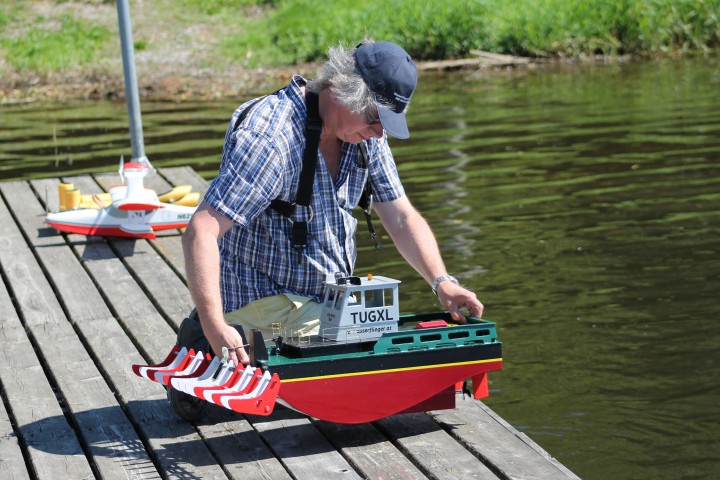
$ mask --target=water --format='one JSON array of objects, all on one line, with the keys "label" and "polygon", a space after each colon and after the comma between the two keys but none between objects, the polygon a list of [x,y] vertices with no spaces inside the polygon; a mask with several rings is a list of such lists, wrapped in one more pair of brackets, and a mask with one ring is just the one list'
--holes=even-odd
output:
[{"label": "water", "polygon": [[[486,317],[497,322],[504,347],[505,369],[490,376],[492,392],[487,404],[584,479],[714,479],[720,469],[720,335],[718,295],[720,282],[720,74],[717,58],[624,65],[577,66],[521,72],[423,75],[410,114],[411,140],[392,143],[409,196],[435,229],[449,271],[478,293],[486,306]],[[130,155],[125,104],[108,102],[3,107],[0,147],[0,178],[13,179],[115,169],[120,154]],[[225,127],[238,101],[196,104],[142,103],[146,152],[156,166],[191,165],[208,179],[216,170]],[[358,273],[387,274],[403,279],[401,306],[405,312],[439,309],[427,287],[398,255],[385,237],[386,251],[376,254],[366,231],[360,229]]]}]

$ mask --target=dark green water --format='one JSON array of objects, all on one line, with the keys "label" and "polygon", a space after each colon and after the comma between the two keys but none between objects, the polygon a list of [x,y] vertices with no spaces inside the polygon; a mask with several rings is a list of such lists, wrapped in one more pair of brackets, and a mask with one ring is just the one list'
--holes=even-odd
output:
[{"label": "dark green water", "polygon": [[[491,396],[486,403],[584,479],[711,479],[720,471],[720,196],[720,67],[717,58],[627,65],[582,66],[524,72],[423,75],[409,115],[413,139],[392,144],[409,196],[433,225],[450,271],[478,293],[486,306],[486,317],[497,322],[504,346],[505,370],[491,374]],[[0,140],[0,177],[4,179],[54,176],[61,174],[115,169],[120,154],[130,155],[125,104],[82,103],[3,107]],[[208,104],[142,104],[147,155],[156,166],[191,165],[209,179],[216,170],[226,124],[237,101]],[[403,279],[402,310],[423,311],[438,308],[426,286],[390,247],[376,254],[364,230],[360,230],[359,273],[375,272]]]}]

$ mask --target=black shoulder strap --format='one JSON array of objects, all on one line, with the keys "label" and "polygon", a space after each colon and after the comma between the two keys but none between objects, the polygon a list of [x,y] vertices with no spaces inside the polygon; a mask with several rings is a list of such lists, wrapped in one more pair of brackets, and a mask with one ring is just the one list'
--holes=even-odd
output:
[{"label": "black shoulder strap", "polygon": [[[271,201],[271,208],[288,217],[294,214],[294,204],[309,206],[312,194],[317,160],[317,155],[322,127],[322,121],[319,114],[319,97],[315,92],[306,91],[306,107],[308,111],[306,123],[306,147],[304,151],[302,170],[295,202],[291,203],[278,199]],[[257,103],[265,97],[260,97],[247,106],[240,114],[234,123],[233,130],[237,129]]]},{"label": "black shoulder strap", "polygon": [[260,97],[255,100],[247,107],[242,111],[236,120],[233,127],[233,131],[235,131],[247,116],[251,109],[261,100],[266,97]]},{"label": "black shoulder strap", "polygon": [[[289,219],[294,213],[297,205],[309,207],[312,195],[322,127],[322,120],[319,114],[319,95],[306,89],[306,100],[307,116],[305,129],[306,143],[303,155],[303,162],[295,202],[290,203],[280,199],[275,199],[271,201],[270,207]],[[301,221],[293,220],[291,246],[297,252],[298,262],[302,262],[302,254],[308,243],[308,221]]]},{"label": "black shoulder strap", "polygon": [[[310,206],[318,157],[318,151],[322,128],[322,120],[319,114],[319,97],[316,93],[306,90],[306,100],[307,116],[305,129],[306,143],[303,155],[303,161],[295,202],[291,203],[277,198],[271,201],[270,208],[290,219],[294,215],[297,204],[306,207]],[[372,190],[368,179],[365,185],[359,204],[364,213],[369,231],[377,250],[382,250],[382,245],[373,226],[371,217],[372,201]],[[292,248],[297,252],[298,262],[302,262],[302,253],[307,246],[308,232],[308,221],[293,221],[292,236]],[[367,168],[369,156],[365,142],[359,143],[362,164],[362,168]],[[235,129],[240,124],[257,101],[243,111],[236,122]]]},{"label": "black shoulder strap", "polygon": [[308,112],[306,123],[306,144],[303,156],[303,165],[301,173],[299,186],[296,199],[296,204],[309,207],[312,194],[320,140],[322,128],[322,121],[319,114],[319,98],[317,94],[307,90],[306,97],[306,104]]},{"label": "black shoulder strap", "polygon": [[[375,249],[379,251],[383,249],[382,243],[377,235],[372,222],[372,207],[373,199],[371,183],[370,183],[369,176],[366,182],[358,204],[361,208],[365,217],[368,229],[374,244]],[[367,169],[369,162],[369,155],[367,150],[367,146],[365,142],[359,142],[359,148],[362,162],[361,167]]]},{"label": "black shoulder strap", "polygon": [[[315,92],[306,91],[306,98],[307,116],[305,129],[306,139],[306,143],[303,155],[303,162],[296,197],[294,205],[309,206],[313,190],[316,167],[318,156],[318,151],[322,127],[322,121],[319,114],[319,97]],[[271,208],[286,216],[285,212],[289,211],[291,216],[294,211],[294,206],[282,200],[276,199],[271,202]],[[288,210],[289,206],[293,210]]]}]

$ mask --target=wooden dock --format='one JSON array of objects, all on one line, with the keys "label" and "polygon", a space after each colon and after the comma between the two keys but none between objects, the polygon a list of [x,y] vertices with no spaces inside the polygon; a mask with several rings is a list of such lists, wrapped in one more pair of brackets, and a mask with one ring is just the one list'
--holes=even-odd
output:
[{"label": "wooden dock", "polygon": [[[180,420],[172,410],[161,386],[135,376],[129,367],[135,363],[158,363],[171,350],[179,324],[193,306],[186,286],[179,232],[175,231],[151,241],[62,235],[43,225],[45,211],[57,209],[57,178],[42,180],[0,183],[0,318],[2,347],[0,355],[0,479],[129,479],[152,478],[205,479],[419,479],[562,479],[578,477],[485,406],[471,399],[459,400],[456,410],[398,415],[370,424],[338,425],[312,419],[279,405],[270,417],[245,416],[216,408],[211,419],[195,425]],[[161,193],[176,185],[190,184],[203,193],[208,183],[188,167],[163,169],[145,178],[145,184]],[[96,193],[120,182],[117,173],[63,178],[85,193]]]}]

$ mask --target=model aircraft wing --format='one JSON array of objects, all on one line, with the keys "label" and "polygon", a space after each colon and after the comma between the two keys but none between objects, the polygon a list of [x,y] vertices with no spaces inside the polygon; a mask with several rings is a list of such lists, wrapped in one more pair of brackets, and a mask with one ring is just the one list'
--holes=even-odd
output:
[{"label": "model aircraft wing", "polygon": [[125,199],[115,203],[114,206],[120,210],[127,211],[140,211],[155,210],[159,208],[164,208],[163,204],[155,203],[134,201],[131,199]]}]

